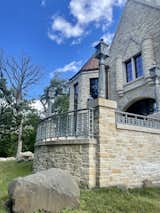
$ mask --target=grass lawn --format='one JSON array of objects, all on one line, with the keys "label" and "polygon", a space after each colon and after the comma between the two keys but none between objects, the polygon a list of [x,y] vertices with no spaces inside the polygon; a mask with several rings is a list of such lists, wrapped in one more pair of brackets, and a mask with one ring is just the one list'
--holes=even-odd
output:
[{"label": "grass lawn", "polygon": [[24,176],[32,173],[32,163],[30,162],[26,162],[18,163],[14,161],[9,161],[7,162],[0,162],[0,213],[6,213],[6,211],[3,207],[4,205],[4,201],[6,201],[8,192],[8,183],[9,183],[15,178],[20,176]]},{"label": "grass lawn", "polygon": [[[160,188],[136,189],[126,192],[116,188],[111,188],[107,189],[83,190],[81,190],[81,201],[79,209],[75,210],[64,210],[63,213],[121,213],[160,213]],[[8,183],[18,176],[24,176],[32,172],[32,167],[31,163],[24,162],[22,163],[17,163],[12,161],[10,162],[0,162],[0,213],[7,213],[3,207],[3,203],[7,198],[7,191]]]},{"label": "grass lawn", "polygon": [[80,208],[77,210],[66,210],[62,213],[160,213],[160,188],[136,189],[126,192],[116,188],[108,188],[110,189],[106,189],[88,190],[82,190],[81,193],[81,199]]}]

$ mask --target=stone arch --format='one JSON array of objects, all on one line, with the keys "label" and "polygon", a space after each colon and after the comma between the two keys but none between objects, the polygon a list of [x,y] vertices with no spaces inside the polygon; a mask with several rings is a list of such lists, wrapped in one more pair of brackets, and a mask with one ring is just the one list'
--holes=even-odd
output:
[{"label": "stone arch", "polygon": [[136,114],[145,115],[154,114],[152,113],[156,112],[156,100],[154,98],[150,97],[138,97],[140,98],[136,98],[128,103],[124,108],[123,111]]}]

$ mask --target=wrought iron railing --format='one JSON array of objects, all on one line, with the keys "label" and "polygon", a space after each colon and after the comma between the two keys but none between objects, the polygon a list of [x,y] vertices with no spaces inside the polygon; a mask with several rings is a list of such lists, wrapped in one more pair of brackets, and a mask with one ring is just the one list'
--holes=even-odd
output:
[{"label": "wrought iron railing", "polygon": [[143,116],[141,115],[135,114],[124,112],[117,111],[116,114],[116,123],[124,124],[129,125],[139,126],[149,128],[160,129],[160,120],[158,119],[147,116]]},{"label": "wrought iron railing", "polygon": [[38,144],[39,141],[48,140],[52,140],[57,138],[70,137],[74,137],[89,138],[94,137],[94,113],[93,109],[83,109],[75,111],[74,111],[61,114],[55,114],[42,120],[39,124],[37,131],[37,135],[36,140]]}]

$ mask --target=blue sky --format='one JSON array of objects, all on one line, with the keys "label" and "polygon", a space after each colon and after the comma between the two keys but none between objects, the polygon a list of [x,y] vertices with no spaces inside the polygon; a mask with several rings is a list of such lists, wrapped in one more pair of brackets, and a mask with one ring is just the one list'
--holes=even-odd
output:
[{"label": "blue sky", "polygon": [[40,94],[42,94],[44,88],[48,85],[51,78],[55,72],[61,73],[61,76],[67,78],[71,77],[74,73],[78,71],[79,69],[93,53],[94,49],[93,47],[99,39],[103,37],[107,43],[110,43],[116,29],[120,16],[122,12],[125,0],[101,0],[97,1],[89,0],[14,0],[0,0],[1,4],[0,9],[0,49],[3,49],[6,56],[14,56],[18,58],[23,54],[31,56],[33,63],[41,66],[43,70],[43,75],[39,83],[32,88],[29,93],[29,98],[38,98]]}]

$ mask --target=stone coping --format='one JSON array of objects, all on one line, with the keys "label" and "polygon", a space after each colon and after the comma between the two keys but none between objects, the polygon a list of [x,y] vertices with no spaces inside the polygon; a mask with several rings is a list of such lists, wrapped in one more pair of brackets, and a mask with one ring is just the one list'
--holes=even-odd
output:
[{"label": "stone coping", "polygon": [[81,139],[77,138],[76,140],[76,138],[72,139],[62,139],[58,138],[60,139],[52,139],[54,140],[50,139],[44,140],[38,143],[35,143],[35,147],[38,146],[44,146],[48,145],[46,146],[61,145],[74,145],[89,144],[97,144],[97,143],[96,139],[92,138],[94,139]]},{"label": "stone coping", "polygon": [[131,131],[142,132],[156,134],[160,134],[160,129],[157,129],[144,127],[131,125],[122,124],[118,124],[116,125],[117,129],[127,130]]}]

